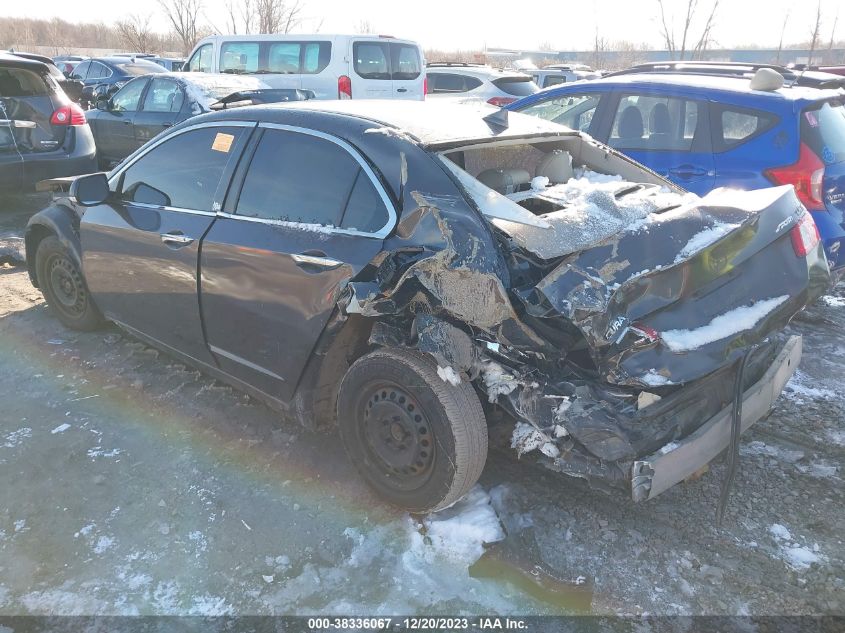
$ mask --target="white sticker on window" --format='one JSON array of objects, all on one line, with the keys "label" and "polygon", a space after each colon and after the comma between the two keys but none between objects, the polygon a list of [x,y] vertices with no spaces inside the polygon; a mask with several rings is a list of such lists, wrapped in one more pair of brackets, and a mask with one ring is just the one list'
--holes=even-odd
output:
[{"label": "white sticker on window", "polygon": [[234,135],[223,133],[217,133],[212,145],[212,150],[227,153],[230,151],[234,139]]}]

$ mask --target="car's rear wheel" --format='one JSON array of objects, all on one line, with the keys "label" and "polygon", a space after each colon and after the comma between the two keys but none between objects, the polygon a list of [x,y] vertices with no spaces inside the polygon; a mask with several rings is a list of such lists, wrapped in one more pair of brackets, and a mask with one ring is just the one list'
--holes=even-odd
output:
[{"label": "car's rear wheel", "polygon": [[342,439],[353,463],[370,486],[388,502],[412,512],[436,511],[450,506],[467,493],[481,475],[487,457],[487,427],[480,401],[469,382],[453,385],[443,381],[438,375],[436,365],[430,357],[408,350],[380,349],[360,358],[350,367],[342,382],[338,400],[338,423]]},{"label": "car's rear wheel", "polygon": [[48,236],[39,243],[36,253],[36,273],[39,285],[51,310],[60,321],[69,328],[86,331],[94,330],[103,325],[104,320],[90,295],[81,271],[68,251],[55,236]]}]

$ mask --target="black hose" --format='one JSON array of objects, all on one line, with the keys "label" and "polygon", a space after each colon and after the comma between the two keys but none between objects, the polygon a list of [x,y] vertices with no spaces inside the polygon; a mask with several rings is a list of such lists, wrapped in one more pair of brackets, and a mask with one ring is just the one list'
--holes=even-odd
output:
[{"label": "black hose", "polygon": [[723,482],[716,520],[718,526],[721,526],[739,461],[739,442],[742,429],[742,410],[744,391],[744,374],[748,359],[757,347],[752,345],[737,361],[737,370],[734,388],[730,440],[727,452],[727,458],[728,468]]}]

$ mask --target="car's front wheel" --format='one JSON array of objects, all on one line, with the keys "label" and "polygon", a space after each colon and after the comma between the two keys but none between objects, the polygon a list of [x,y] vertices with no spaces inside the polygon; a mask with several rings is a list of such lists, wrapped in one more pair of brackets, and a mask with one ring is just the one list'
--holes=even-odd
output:
[{"label": "car's front wheel", "polygon": [[81,271],[68,251],[55,236],[48,236],[39,243],[36,253],[36,273],[39,285],[50,308],[58,319],[67,327],[78,330],[90,331],[102,326],[104,319],[91,297]]},{"label": "car's front wheel", "polygon": [[380,349],[358,359],[349,369],[342,382],[338,400],[338,423],[341,436],[351,460],[370,486],[388,502],[412,512],[437,511],[450,506],[468,492],[481,475],[487,456],[487,427],[481,404],[472,386],[466,381],[454,386],[438,377],[437,366],[430,357],[413,351]]}]

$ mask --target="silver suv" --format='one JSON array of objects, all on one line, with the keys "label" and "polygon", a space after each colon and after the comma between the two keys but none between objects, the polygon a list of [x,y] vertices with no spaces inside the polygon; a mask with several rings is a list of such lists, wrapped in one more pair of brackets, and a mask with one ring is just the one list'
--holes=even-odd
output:
[{"label": "silver suv", "polygon": [[494,68],[486,65],[457,62],[436,62],[427,64],[427,99],[449,99],[457,101],[484,101],[496,106],[504,106],[521,98],[535,93],[540,89],[529,75],[515,71]]}]

